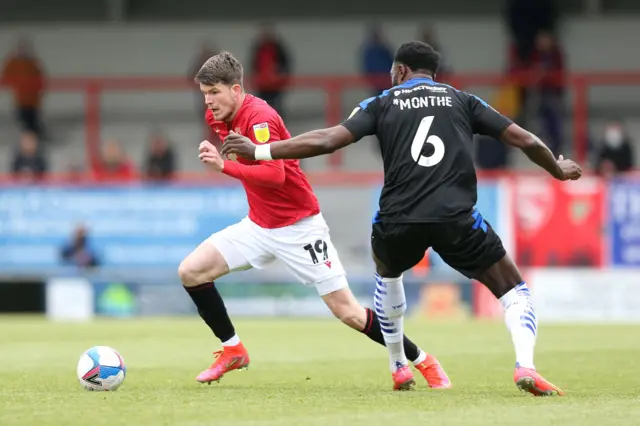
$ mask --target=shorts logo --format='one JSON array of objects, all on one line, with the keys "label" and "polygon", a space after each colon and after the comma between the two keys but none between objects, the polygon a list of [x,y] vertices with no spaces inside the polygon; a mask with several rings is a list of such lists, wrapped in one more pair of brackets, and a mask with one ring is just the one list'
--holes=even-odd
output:
[{"label": "shorts logo", "polygon": [[260,143],[265,143],[269,141],[270,137],[270,132],[269,128],[268,123],[260,123],[262,124],[257,124],[253,126],[253,130],[255,135],[256,141]]},{"label": "shorts logo", "polygon": [[324,261],[325,265],[329,267],[330,269],[331,267],[331,261],[325,261],[325,263]]}]

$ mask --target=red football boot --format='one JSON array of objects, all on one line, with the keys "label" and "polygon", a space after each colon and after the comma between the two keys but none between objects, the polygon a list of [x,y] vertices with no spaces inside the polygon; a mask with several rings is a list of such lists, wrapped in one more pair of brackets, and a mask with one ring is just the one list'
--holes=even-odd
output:
[{"label": "red football boot", "polygon": [[415,387],[415,383],[414,376],[412,372],[408,366],[401,366],[392,374],[392,378],[394,383],[393,390],[411,390]]},{"label": "red football boot", "polygon": [[424,376],[430,388],[438,389],[451,388],[452,386],[451,382],[440,364],[436,358],[430,354],[428,354],[425,360],[414,367]]},{"label": "red football boot", "polygon": [[211,366],[199,374],[196,378],[197,381],[203,383],[210,383],[214,381],[218,381],[222,378],[224,374],[233,370],[246,369],[249,365],[250,359],[247,351],[243,344],[239,343],[239,345],[223,347],[221,351],[214,352],[215,360]]},{"label": "red football boot", "polygon": [[561,396],[565,394],[562,390],[545,379],[533,369],[520,367],[516,367],[514,374],[514,381],[519,389],[523,391],[528,392],[535,396],[551,396],[556,395]]}]

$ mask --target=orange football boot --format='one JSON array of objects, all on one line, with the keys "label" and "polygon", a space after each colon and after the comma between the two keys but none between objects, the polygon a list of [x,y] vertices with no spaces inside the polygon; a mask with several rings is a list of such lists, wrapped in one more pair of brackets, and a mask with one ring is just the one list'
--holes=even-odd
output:
[{"label": "orange football boot", "polygon": [[426,380],[430,388],[438,389],[451,388],[452,386],[451,382],[437,359],[432,354],[428,354],[425,360],[414,366],[422,375]]},{"label": "orange football boot", "polygon": [[414,376],[410,368],[406,366],[401,366],[392,374],[392,378],[394,383],[393,390],[411,390],[415,387],[415,383]]},{"label": "orange football boot", "polygon": [[551,396],[556,395],[561,396],[565,394],[562,390],[545,379],[533,369],[521,367],[516,367],[514,374],[514,381],[518,388],[522,391],[528,392],[535,396]]},{"label": "orange football boot", "polygon": [[247,369],[249,365],[250,359],[247,351],[243,344],[239,343],[239,345],[223,347],[223,349],[214,353],[215,360],[210,367],[202,372],[196,377],[196,381],[209,384],[214,381],[219,381],[223,376],[225,374],[233,370]]}]

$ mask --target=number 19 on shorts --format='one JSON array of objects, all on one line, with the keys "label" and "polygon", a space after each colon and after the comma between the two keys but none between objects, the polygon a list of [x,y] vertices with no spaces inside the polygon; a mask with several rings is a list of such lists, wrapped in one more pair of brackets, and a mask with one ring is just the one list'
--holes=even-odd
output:
[{"label": "number 19 on shorts", "polygon": [[308,244],[303,247],[309,254],[313,263],[316,264],[320,262],[318,256],[322,256],[322,260],[323,262],[328,260],[328,246],[326,242],[322,240],[318,240],[312,244]]}]

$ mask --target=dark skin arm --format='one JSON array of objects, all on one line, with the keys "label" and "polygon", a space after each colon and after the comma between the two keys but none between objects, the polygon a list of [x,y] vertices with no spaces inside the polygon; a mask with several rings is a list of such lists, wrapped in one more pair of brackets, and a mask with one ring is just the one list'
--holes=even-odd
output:
[{"label": "dark skin arm", "polygon": [[582,174],[580,166],[571,160],[565,159],[561,155],[557,161],[553,154],[545,144],[536,136],[515,124],[511,124],[504,130],[500,136],[500,140],[506,144],[521,149],[531,161],[546,170],[550,175],[559,180],[576,180],[580,178]]},{"label": "dark skin arm", "polygon": [[[313,157],[326,154],[331,153],[348,145],[355,142],[353,135],[342,125],[329,128],[316,130],[305,133],[285,141],[277,141],[270,144],[271,153],[272,159],[297,159]],[[248,138],[235,133],[231,133],[225,138],[221,152],[223,156],[227,156],[231,154],[235,154],[254,161],[256,145]]]},{"label": "dark skin arm", "polygon": [[[333,152],[355,142],[353,135],[342,125],[330,128],[311,131],[285,141],[273,142],[270,146],[272,159],[297,159],[313,157]],[[555,178],[559,180],[578,180],[582,174],[582,170],[573,160],[564,159],[561,155],[557,161],[553,154],[539,138],[515,124],[510,124],[500,136],[501,141],[509,145],[520,149],[527,155],[530,160],[544,169]],[[255,153],[256,145],[250,139],[232,132],[225,139],[222,149],[222,155],[236,154],[248,159],[255,159]]]}]

